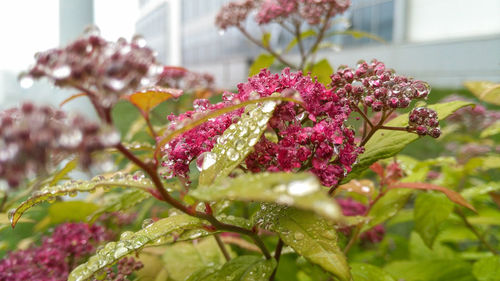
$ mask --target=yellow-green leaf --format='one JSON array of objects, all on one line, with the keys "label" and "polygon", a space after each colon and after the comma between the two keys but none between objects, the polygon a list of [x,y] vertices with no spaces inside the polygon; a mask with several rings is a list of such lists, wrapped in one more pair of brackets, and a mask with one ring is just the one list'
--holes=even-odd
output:
[{"label": "yellow-green leaf", "polygon": [[343,251],[338,247],[338,237],[336,231],[331,223],[311,212],[303,211],[293,208],[284,207],[279,210],[274,209],[266,214],[270,217],[274,217],[275,221],[270,223],[269,228],[277,233],[285,244],[293,248],[295,252],[309,260],[311,262],[320,266],[325,270],[331,273],[341,281],[347,281],[351,280],[350,269]]},{"label": "yellow-green leaf", "polygon": [[321,187],[319,182],[316,177],[308,173],[292,173],[280,172],[273,173],[245,174],[235,178],[227,178],[216,181],[213,185],[206,188],[200,188],[190,191],[189,195],[201,201],[207,201],[234,200],[250,202],[261,202],[276,203],[281,205],[292,206],[300,209],[312,211],[322,216],[331,220],[338,220],[342,219],[342,214],[340,209]]},{"label": "yellow-green leaf", "polygon": [[268,101],[260,105],[248,105],[240,119],[236,124],[232,124],[218,139],[212,150],[204,155],[201,167],[202,169],[199,178],[199,186],[206,186],[212,184],[215,179],[219,177],[225,177],[245,159],[252,149],[255,144],[260,140],[261,136],[267,127],[267,123],[272,116],[277,103],[274,101]]},{"label": "yellow-green leaf", "polygon": [[72,196],[76,196],[78,192],[92,192],[101,187],[129,187],[143,189],[152,188],[153,184],[149,179],[143,178],[135,179],[133,175],[128,175],[120,172],[109,176],[95,176],[91,181],[77,180],[68,181],[63,184],[54,186],[48,185],[43,187],[38,191],[33,192],[29,198],[24,201],[15,209],[9,211],[9,218],[13,228],[23,213],[35,205],[45,201],[49,202],[53,202],[57,196],[63,196],[67,195]]},{"label": "yellow-green leaf", "polygon": [[127,96],[126,99],[130,101],[131,103],[139,109],[144,116],[147,116],[151,110],[161,103],[171,98],[179,97],[182,93],[182,90],[177,89],[165,88],[161,88],[157,87],[155,88],[148,89],[138,92],[137,92]]},{"label": "yellow-green leaf", "polygon": [[213,267],[197,272],[187,280],[190,281],[219,281],[223,280],[228,281],[245,281],[268,280],[276,267],[276,260],[274,259],[265,260],[257,256],[240,256],[233,259],[226,263],[219,269],[212,269]]},{"label": "yellow-green leaf", "polygon": [[68,281],[80,281],[89,279],[97,272],[108,266],[113,264],[120,259],[128,255],[141,249],[145,246],[154,242],[175,231],[197,228],[201,226],[202,221],[193,217],[186,215],[174,215],[153,223],[136,232],[125,232],[120,236],[120,240],[116,242],[110,242],[105,245],[103,249],[97,252],[97,254],[91,257],[84,263],[75,268],[68,277]]},{"label": "yellow-green leaf", "polygon": [[262,54],[258,56],[250,67],[249,72],[249,76],[251,76],[255,75],[259,73],[261,69],[268,68],[274,63],[275,57],[272,55],[266,54]]},{"label": "yellow-green leaf", "polygon": [[464,83],[465,87],[469,90],[479,99],[486,102],[497,105],[500,105],[500,84],[487,81],[469,81]]}]

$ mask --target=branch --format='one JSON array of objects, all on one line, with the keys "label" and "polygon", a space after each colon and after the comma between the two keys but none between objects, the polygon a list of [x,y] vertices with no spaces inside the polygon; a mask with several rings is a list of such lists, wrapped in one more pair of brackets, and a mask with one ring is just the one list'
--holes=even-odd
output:
[{"label": "branch", "polygon": [[304,60],[306,61],[309,56],[316,51],[317,48],[323,39],[328,28],[330,24],[330,20],[331,18],[329,16],[334,8],[334,5],[331,5],[328,11],[324,20],[324,23],[320,30],[317,38],[313,45],[308,51],[305,56]]},{"label": "branch", "polygon": [[499,255],[500,254],[498,250],[497,250],[490,244],[486,240],[483,235],[481,235],[475,227],[469,222],[467,218],[463,212],[460,208],[455,208],[455,212],[462,220],[467,228],[469,228],[479,240],[491,253],[495,255]]},{"label": "branch", "polygon": [[213,215],[197,211],[187,207],[183,204],[172,197],[170,195],[165,188],[156,170],[156,165],[148,165],[139,159],[120,143],[114,146],[127,158],[146,172],[151,179],[155,187],[162,197],[164,201],[168,203],[177,209],[186,214],[208,221],[217,229],[243,234],[249,236],[261,250],[267,259],[272,258],[264,243],[257,234],[250,230],[233,225],[223,223],[217,220]]},{"label": "branch", "polygon": [[243,27],[239,26],[237,27],[243,35],[253,43],[270,53],[272,55],[282,63],[291,68],[296,69],[297,69],[297,66],[284,59],[284,58],[271,48],[269,46],[265,46],[258,40],[249,34]]},{"label": "branch", "polygon": [[226,261],[230,261],[231,259],[230,255],[225,246],[223,241],[222,241],[220,236],[218,235],[220,234],[214,234],[214,237],[218,245],[226,260]]},{"label": "branch", "polygon": [[278,241],[278,243],[275,250],[274,257],[277,263],[277,265],[272,274],[270,277],[269,281],[274,281],[276,273],[277,273],[277,269],[279,264],[280,258],[284,244],[281,238]]}]

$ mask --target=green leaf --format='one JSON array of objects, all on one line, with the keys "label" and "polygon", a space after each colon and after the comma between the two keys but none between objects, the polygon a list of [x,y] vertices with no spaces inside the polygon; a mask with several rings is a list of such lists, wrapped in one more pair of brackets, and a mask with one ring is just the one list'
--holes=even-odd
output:
[{"label": "green leaf", "polygon": [[35,205],[45,201],[49,202],[53,202],[57,196],[63,196],[67,195],[72,196],[76,196],[78,192],[93,192],[100,187],[106,188],[117,187],[129,187],[143,189],[151,188],[153,185],[149,179],[143,178],[136,180],[133,175],[129,175],[119,172],[110,176],[98,176],[89,181],[79,180],[74,180],[68,181],[61,185],[52,186],[48,185],[43,187],[38,191],[33,192],[29,198],[24,201],[15,209],[9,211],[9,218],[13,228],[23,213]]},{"label": "green leaf", "polygon": [[249,72],[249,76],[252,76],[257,74],[262,70],[260,69],[268,68],[274,63],[275,59],[276,58],[272,55],[268,54],[262,54],[258,56],[250,67]]},{"label": "green leaf", "polygon": [[379,224],[396,215],[399,210],[402,209],[408,200],[413,190],[409,189],[393,189],[395,190],[390,190],[374,204],[367,215],[371,220],[364,226],[363,231],[371,228]]},{"label": "green leaf", "polygon": [[336,276],[339,280],[344,281],[351,280],[351,276],[348,263],[343,252],[339,247],[337,234],[332,224],[328,221],[311,212],[303,211],[292,208],[285,207],[283,208],[267,208],[264,217],[272,218],[273,222],[262,222],[268,223],[267,228],[278,233],[278,234],[285,244],[293,248],[295,252],[304,257],[311,262],[320,266],[325,270]]},{"label": "green leaf", "polygon": [[351,263],[351,272],[354,281],[396,281],[393,277],[382,269],[376,266],[370,264],[362,263]]},{"label": "green leaf", "polygon": [[61,180],[70,172],[75,169],[78,165],[78,159],[76,158],[70,161],[59,171],[54,175],[50,183],[50,185],[55,185]]},{"label": "green leaf", "polygon": [[197,228],[202,225],[202,221],[193,217],[186,215],[174,215],[153,223],[139,231],[135,232],[123,232],[118,242],[109,242],[95,255],[89,258],[87,262],[80,265],[71,272],[68,278],[69,281],[76,281],[85,280],[91,278],[95,273],[104,268],[111,265],[120,259],[130,254],[139,250],[145,246],[153,243],[158,240],[175,231]]},{"label": "green leaf", "polygon": [[62,202],[57,202],[51,205],[48,210],[48,215],[50,219],[50,224],[58,224],[69,221],[74,222],[83,221],[92,213],[98,208],[94,203],[78,201],[64,201]]},{"label": "green leaf", "polygon": [[208,271],[198,272],[187,281],[219,281],[223,280],[228,281],[245,281],[268,280],[276,267],[276,263],[275,259],[265,260],[257,256],[240,256],[233,259],[226,263],[219,269],[212,273],[207,275]]},{"label": "green leaf", "polygon": [[93,222],[101,215],[105,213],[118,212],[116,211],[126,210],[140,203],[146,199],[151,198],[151,193],[136,189],[129,189],[124,192],[119,194],[113,194],[113,197],[108,200],[102,204],[101,203],[100,207],[96,210],[90,216],[89,222]]},{"label": "green leaf", "polygon": [[476,277],[478,281],[500,281],[500,257],[496,256],[489,257],[483,258],[475,263],[474,262],[473,269],[473,273],[475,277]]},{"label": "green leaf", "polygon": [[228,106],[217,110],[211,111],[207,113],[192,119],[185,123],[179,128],[172,131],[166,131],[160,141],[156,146],[157,152],[166,144],[173,139],[178,136],[206,122],[211,119],[219,116],[250,105],[272,101],[285,101],[297,103],[302,105],[302,102],[298,100],[292,98],[279,96],[272,96],[263,98],[247,100],[234,105]]},{"label": "green leaf", "polygon": [[475,170],[479,170],[484,171],[491,169],[496,169],[500,168],[500,156],[490,155],[488,156],[484,156],[471,158],[465,165],[464,168],[465,172],[471,172]]},{"label": "green leaf", "polygon": [[322,190],[319,182],[316,177],[308,173],[288,173],[284,172],[274,173],[247,174],[234,178],[228,178],[217,181],[211,186],[207,188],[200,188],[190,191],[189,195],[201,201],[218,201],[226,199],[251,202],[255,201],[260,202],[277,203],[283,205],[293,206],[300,209],[309,210],[313,211],[327,218],[334,220],[339,220],[342,216],[340,209],[328,195]]},{"label": "green leaf", "polygon": [[343,31],[335,31],[327,34],[326,37],[329,37],[337,35],[349,35],[355,38],[356,39],[368,38],[383,43],[387,43],[384,39],[376,35],[371,33],[358,30],[347,30]]},{"label": "green leaf", "polygon": [[[345,183],[359,175],[372,164],[376,162],[377,160],[391,157],[400,152],[407,145],[419,138],[416,134],[401,131],[385,130],[378,130],[370,140],[365,144],[365,152],[358,157],[358,163],[354,166],[352,171],[343,182]],[[452,102],[437,104],[428,106],[428,108],[435,110],[438,114],[438,118],[442,120],[446,118],[454,112],[459,109],[466,106],[473,105],[473,103],[462,101],[452,101]],[[408,125],[408,114],[402,114],[384,125],[391,126],[403,127]]]},{"label": "green leaf", "polygon": [[181,242],[173,244],[166,249],[163,259],[170,279],[177,281],[181,281],[186,279],[195,272],[206,267],[222,265],[225,261],[224,257],[212,236],[207,239],[204,239],[195,244],[191,242]]},{"label": "green leaf", "polygon": [[[317,34],[315,30],[310,29],[305,31],[300,34],[301,40],[303,40],[309,37],[316,36],[316,34]],[[289,43],[286,48],[285,51],[286,53],[292,50],[295,45],[297,45],[298,42],[297,37],[294,37]]]},{"label": "green leaf", "polygon": [[415,225],[415,229],[429,248],[431,248],[438,233],[440,226],[449,216],[453,210],[454,205],[445,195],[432,193],[422,193],[417,196],[415,202],[414,213]]},{"label": "green leaf", "polygon": [[267,32],[262,35],[262,45],[265,47],[269,47],[270,45],[271,33]]},{"label": "green leaf", "polygon": [[461,260],[431,260],[427,261],[398,261],[388,264],[384,269],[397,278],[407,281],[474,281],[475,279],[471,273],[472,268],[470,264]]},{"label": "green leaf", "polygon": [[495,83],[487,81],[469,81],[464,83],[465,87],[469,90],[479,99],[486,102],[497,105],[500,105],[500,84]]},{"label": "green leaf", "polygon": [[495,135],[500,134],[500,121],[496,121],[496,122],[487,127],[486,129],[481,132],[480,137],[482,138],[486,138]]},{"label": "green leaf", "polygon": [[415,261],[432,260],[454,259],[458,257],[453,250],[446,246],[446,244],[441,242],[441,236],[438,237],[432,249],[427,246],[419,234],[413,231],[410,235],[408,246],[410,254],[410,259]]},{"label": "green leaf", "polygon": [[317,77],[317,80],[324,85],[330,84],[331,80],[330,76],[331,76],[333,72],[333,69],[329,63],[328,60],[324,59],[318,62],[312,66],[311,71],[311,73],[313,77]]},{"label": "green leaf", "polygon": [[466,189],[461,192],[461,195],[466,198],[473,198],[478,196],[487,194],[491,192],[499,191],[500,189],[500,183],[498,182],[488,182],[488,183],[469,188]]},{"label": "green leaf", "polygon": [[199,176],[199,186],[207,186],[213,183],[216,178],[223,178],[229,175],[231,171],[239,165],[246,157],[250,152],[255,144],[260,140],[261,136],[267,127],[267,123],[272,116],[277,103],[274,101],[268,101],[260,105],[249,105],[245,108],[245,112],[237,123],[232,125],[224,131],[223,135],[218,138],[217,142],[211,151],[205,154],[202,165],[202,170]]}]

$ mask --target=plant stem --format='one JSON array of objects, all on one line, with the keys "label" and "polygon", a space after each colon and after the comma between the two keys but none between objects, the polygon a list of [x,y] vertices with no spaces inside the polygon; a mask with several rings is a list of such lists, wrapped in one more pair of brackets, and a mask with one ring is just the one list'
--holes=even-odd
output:
[{"label": "plant stem", "polygon": [[284,243],[281,238],[279,238],[278,243],[275,250],[274,257],[277,263],[276,267],[270,277],[269,281],[274,281],[277,270],[279,264],[280,258],[284,244]]},{"label": "plant stem", "polygon": [[313,45],[308,51],[305,55],[304,60],[306,62],[310,55],[315,52],[322,40],[330,24],[330,19],[329,15],[330,15],[335,5],[331,5],[328,11],[324,20],[324,23],[320,30],[318,35],[316,38],[316,40]]},{"label": "plant stem", "polygon": [[368,124],[372,129],[374,126],[370,120],[364,112],[355,104],[351,104],[351,108],[352,108],[360,114],[364,120],[366,124]]},{"label": "plant stem", "polygon": [[[364,222],[358,224],[355,229],[348,243],[344,249],[343,251],[346,256],[347,254],[357,241],[361,232],[363,225],[364,227]],[[372,208],[378,200],[384,196],[386,192],[385,191],[381,191],[373,201],[371,201],[366,211],[365,212],[364,216],[367,216]]]},{"label": "plant stem", "polygon": [[230,261],[231,259],[231,258],[228,251],[227,250],[224,243],[221,239],[219,235],[220,234],[215,234],[213,235],[218,245],[226,260],[226,261]]},{"label": "plant stem", "polygon": [[269,46],[265,46],[258,40],[249,34],[243,27],[239,26],[238,27],[238,28],[243,35],[253,43],[270,53],[272,55],[282,63],[291,68],[295,69],[299,68],[298,67],[288,61],[275,51]]},{"label": "plant stem", "polygon": [[462,220],[467,228],[469,228],[479,240],[491,253],[495,255],[499,255],[500,254],[498,250],[497,250],[490,244],[488,242],[484,237],[484,236],[480,234],[476,228],[470,223],[465,215],[461,209],[457,208],[455,208],[455,212]]},{"label": "plant stem", "polygon": [[120,143],[116,147],[122,154],[148,174],[156,188],[164,200],[166,202],[186,214],[208,221],[218,230],[222,230],[239,233],[250,237],[261,250],[267,259],[272,258],[264,243],[257,234],[250,230],[233,225],[223,223],[219,221],[212,215],[197,211],[189,208],[172,197],[170,195],[166,190],[156,170],[156,165],[148,165],[134,155]]}]

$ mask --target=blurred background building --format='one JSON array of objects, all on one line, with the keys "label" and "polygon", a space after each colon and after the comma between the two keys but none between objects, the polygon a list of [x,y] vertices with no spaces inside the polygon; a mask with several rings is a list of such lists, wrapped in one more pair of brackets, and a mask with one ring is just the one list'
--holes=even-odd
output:
[{"label": "blurred background building", "polygon": [[[221,34],[214,25],[215,17],[221,6],[230,0],[21,0],[0,2],[0,34],[6,43],[0,45],[0,107],[4,108],[25,99],[36,99],[56,104],[68,96],[63,94],[54,94],[55,89],[46,83],[38,82],[30,89],[21,89],[16,80],[18,73],[29,66],[36,51],[48,49],[67,42],[79,35],[87,24],[94,23],[100,27],[104,37],[114,41],[121,36],[129,39],[134,33],[142,34],[150,46],[157,51],[159,60],[168,65],[181,65],[195,71],[208,72],[214,75],[219,86],[231,88],[246,80],[249,66],[253,58],[262,51],[250,43],[233,28]],[[500,81],[500,0],[352,0],[353,5],[342,17],[350,21],[352,29],[367,31],[384,39],[386,44],[368,39],[356,39],[346,36],[333,37],[328,40],[342,48],[324,49],[317,57],[327,57],[333,65],[346,64],[353,66],[360,59],[368,60],[376,58],[404,74],[428,81],[435,87],[459,88],[464,80],[474,79]],[[270,26],[272,36],[270,44],[284,48],[291,38],[277,26]],[[249,24],[247,29],[256,34],[260,33],[259,26]],[[292,51],[289,59],[298,59]]]},{"label": "blurred background building", "polygon": [[[330,50],[323,51],[319,56],[328,58],[335,65],[344,64],[353,65],[360,59],[368,60],[376,58],[402,73],[428,81],[435,86],[456,88],[461,86],[463,81],[469,79],[500,80],[500,22],[498,15],[500,8],[500,0],[467,1],[463,0],[352,0],[353,6],[342,16],[351,22],[351,28],[372,33],[384,39],[386,44],[365,38],[360,39],[344,36],[329,39],[334,43],[343,47],[340,51]],[[209,72],[215,75],[218,83],[225,87],[233,87],[239,82],[244,81],[253,57],[261,52],[234,29],[230,29],[222,34],[214,27],[214,20],[218,9],[229,0],[140,0],[140,17],[137,24],[137,31],[145,36],[159,52],[161,58],[168,64],[179,64],[179,59],[182,65],[192,70]],[[283,47],[289,39],[286,34],[277,32],[279,27],[273,33],[271,44]],[[175,20],[176,24],[167,24],[175,15],[180,15]],[[176,48],[176,52],[169,52],[167,48]],[[180,32],[175,37],[169,33]],[[171,54],[164,57],[162,52]]]}]

